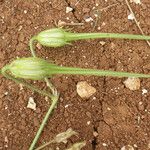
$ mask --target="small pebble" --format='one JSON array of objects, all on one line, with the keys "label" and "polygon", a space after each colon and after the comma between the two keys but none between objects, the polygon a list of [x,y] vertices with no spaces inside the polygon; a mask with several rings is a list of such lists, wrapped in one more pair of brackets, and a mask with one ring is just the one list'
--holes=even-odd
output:
[{"label": "small pebble", "polygon": [[18,31],[21,31],[23,27],[21,24],[18,29]]},{"label": "small pebble", "polygon": [[36,46],[39,50],[43,47],[42,46],[40,43],[37,43]]},{"label": "small pebble", "polygon": [[23,84],[19,84],[20,90],[23,90]]},{"label": "small pebble", "polygon": [[97,137],[98,136],[98,132],[94,131],[93,134],[94,137]]},{"label": "small pebble", "polygon": [[128,20],[134,20],[134,15],[132,13],[128,15]]},{"label": "small pebble", "polygon": [[7,96],[8,94],[8,92],[5,92],[4,95]]},{"label": "small pebble", "polygon": [[134,2],[136,4],[141,4],[141,0],[130,0],[130,2]]},{"label": "small pebble", "polygon": [[[60,150],[60,149],[57,145],[56,150]],[[51,149],[50,148],[50,150],[51,150]]]},{"label": "small pebble", "polygon": [[107,43],[103,41],[100,41],[100,44],[103,46]]},{"label": "small pebble", "polygon": [[68,103],[66,106],[65,104],[65,108],[69,107]]},{"label": "small pebble", "polygon": [[93,18],[89,17],[86,17],[84,18],[85,22],[89,22],[93,21]]},{"label": "small pebble", "polygon": [[96,97],[93,97],[93,100],[96,100]]},{"label": "small pebble", "polygon": [[141,79],[137,78],[130,77],[124,81],[124,83],[126,87],[127,88],[134,91],[135,90],[141,89],[140,88],[140,80]]},{"label": "small pebble", "polygon": [[101,27],[96,28],[99,30],[101,30]]},{"label": "small pebble", "polygon": [[4,140],[7,144],[8,142],[8,137],[6,135]]},{"label": "small pebble", "polygon": [[33,98],[31,97],[29,97],[29,102],[28,100],[27,108],[29,108],[33,110],[36,110],[36,103],[35,103]]},{"label": "small pebble", "polygon": [[125,146],[124,146],[120,149],[123,150],[134,150],[134,149],[131,145],[127,145]]},{"label": "small pebble", "polygon": [[109,146],[105,143],[102,143],[102,144],[104,147]]},{"label": "small pebble", "polygon": [[90,125],[91,122],[89,121],[88,120],[87,125]]},{"label": "small pebble", "polygon": [[107,106],[107,110],[111,111],[110,110],[112,109],[108,107]]},{"label": "small pebble", "polygon": [[73,8],[71,7],[66,7],[66,13],[72,12],[73,10]]},{"label": "small pebble", "polygon": [[27,10],[24,10],[24,14],[27,14]]},{"label": "small pebble", "polygon": [[146,89],[142,89],[142,95],[147,94],[148,91]]},{"label": "small pebble", "polygon": [[62,27],[66,25],[66,22],[64,21],[59,20],[57,24],[58,24],[58,27]]},{"label": "small pebble", "polygon": [[142,111],[145,109],[143,102],[140,101],[138,104],[138,108],[141,112]]},{"label": "small pebble", "polygon": [[107,24],[104,22],[103,21],[101,26],[105,26]]},{"label": "small pebble", "polygon": [[138,147],[137,144],[132,145],[136,148]]},{"label": "small pebble", "polygon": [[82,98],[87,98],[91,97],[95,92],[96,94],[96,89],[90,85],[85,81],[80,81],[82,82],[78,82],[76,88],[77,86],[77,91],[78,95]]}]

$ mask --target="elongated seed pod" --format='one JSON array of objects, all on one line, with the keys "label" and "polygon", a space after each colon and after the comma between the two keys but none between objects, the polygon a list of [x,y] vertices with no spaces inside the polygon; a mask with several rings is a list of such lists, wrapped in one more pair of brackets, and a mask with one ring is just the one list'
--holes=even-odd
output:
[{"label": "elongated seed pod", "polygon": [[67,37],[69,36],[69,32],[67,32],[64,30],[60,28],[54,28],[52,29],[43,31],[38,34],[35,38],[41,45],[49,47],[59,47],[63,46],[67,44],[69,44],[69,39]]},{"label": "elongated seed pod", "polygon": [[[120,77],[137,77],[146,78],[150,78],[150,75],[146,74],[133,73],[123,72],[119,72],[115,71],[90,69],[79,68],[67,67],[63,67],[50,63],[43,59],[35,57],[30,57],[26,58],[22,58],[15,60],[9,65],[7,65],[8,70],[10,70],[11,74],[16,77],[20,78],[36,80],[40,80],[45,78],[46,77],[51,77],[52,75],[59,74],[85,75],[105,76]],[[3,73],[3,68],[2,71]]]},{"label": "elongated seed pod", "polygon": [[129,39],[144,40],[150,40],[150,36],[136,35],[131,34],[127,34],[109,33],[77,33],[69,32],[61,28],[51,28],[53,29],[45,30],[41,32],[35,36],[30,40],[30,49],[32,49],[33,45],[33,41],[36,40],[42,45],[44,46],[51,47],[59,47],[63,46],[67,44],[70,44],[70,42],[78,40],[90,39],[107,38],[125,39]]},{"label": "elongated seed pod", "polygon": [[50,76],[49,72],[50,68],[50,66],[52,66],[55,64],[50,64],[50,63],[43,59],[31,57],[27,58],[20,58],[16,60],[13,61],[7,68],[10,70],[11,74],[17,78],[22,78],[26,79],[39,80],[43,79],[48,76]]}]

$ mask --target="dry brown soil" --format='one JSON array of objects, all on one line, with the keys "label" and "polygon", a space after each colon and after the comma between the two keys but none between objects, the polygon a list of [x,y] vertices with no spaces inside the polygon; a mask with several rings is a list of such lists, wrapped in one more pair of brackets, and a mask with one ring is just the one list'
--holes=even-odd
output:
[{"label": "dry brown soil", "polygon": [[[69,140],[68,144],[59,146],[60,150],[63,150],[72,143],[84,140],[87,142],[86,147],[82,150],[120,150],[123,146],[128,145],[133,146],[135,150],[148,150],[150,146],[150,79],[141,79],[141,88],[136,91],[132,91],[126,88],[123,83],[126,78],[118,78],[86,76],[72,76],[61,75],[54,76],[51,80],[61,93],[58,105],[48,122],[36,146],[38,146],[51,139],[57,134],[64,131],[70,127],[79,133],[79,137],[74,137]],[[0,0],[0,68],[18,57],[31,56],[28,45],[30,38],[42,30],[52,28],[60,20],[69,23],[73,21],[76,23],[83,22],[84,26],[65,26],[65,28],[70,28],[74,31],[79,32],[107,32],[140,34],[140,33],[134,21],[128,20],[129,11],[124,0],[80,0],[77,4],[77,0]],[[55,48],[37,47],[38,56],[52,60],[58,64],[66,66],[74,66],[89,68],[107,69],[121,71],[149,73],[150,69],[150,48],[145,41],[127,40],[102,39],[100,40],[94,40],[78,41],[74,42],[72,46],[67,46],[60,48]],[[20,86],[0,75],[0,149],[5,150],[26,150],[28,149],[50,104],[42,96],[27,89],[20,90]],[[142,5],[130,3],[145,34],[150,35],[150,0],[142,0]],[[76,89],[76,84],[80,81],[86,81],[98,90],[96,94],[86,100],[81,99],[77,94]],[[35,111],[26,108],[29,97],[33,97],[37,104],[37,110]],[[66,13],[66,6],[70,6],[74,8],[73,12]],[[93,22],[86,23],[84,19],[90,16],[93,18]],[[45,88],[44,82],[38,82],[41,88]],[[142,95],[142,89],[148,90],[148,93]],[[99,12],[98,20],[93,14]],[[104,45],[100,44],[102,40],[106,43]],[[95,133],[99,134],[95,137]]]}]

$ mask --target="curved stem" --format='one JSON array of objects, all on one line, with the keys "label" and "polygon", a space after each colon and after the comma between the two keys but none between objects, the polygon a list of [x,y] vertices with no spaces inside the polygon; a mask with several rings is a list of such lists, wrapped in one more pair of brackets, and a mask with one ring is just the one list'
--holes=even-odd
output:
[{"label": "curved stem", "polygon": [[33,150],[35,146],[35,145],[37,142],[39,137],[42,132],[45,125],[49,117],[56,105],[58,101],[59,95],[55,96],[54,96],[51,98],[53,102],[52,103],[50,107],[43,120],[41,126],[40,124],[40,128],[38,130],[38,132],[37,132],[35,137],[29,149],[29,150]]},{"label": "curved stem", "polygon": [[32,56],[36,57],[35,51],[34,48],[34,41],[36,40],[36,36],[34,36],[30,39],[29,44],[29,45],[32,55]]},{"label": "curved stem", "polygon": [[67,37],[68,41],[79,40],[85,39],[89,39],[104,38],[108,38],[123,39],[129,39],[144,40],[150,40],[150,36],[140,35],[125,34],[113,33],[72,33],[67,35],[69,36]]}]

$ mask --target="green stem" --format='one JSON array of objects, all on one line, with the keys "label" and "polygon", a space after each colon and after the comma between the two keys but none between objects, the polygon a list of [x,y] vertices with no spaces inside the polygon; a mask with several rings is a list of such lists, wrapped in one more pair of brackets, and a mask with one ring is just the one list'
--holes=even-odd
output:
[{"label": "green stem", "polygon": [[52,98],[52,95],[47,92],[43,90],[43,91],[39,89],[24,81],[20,79],[15,78],[7,73],[8,70],[9,72],[9,66],[4,66],[6,67],[3,67],[1,71],[2,75],[11,80],[17,83],[17,84],[21,84],[25,86],[33,91],[37,92],[38,93],[49,97]]},{"label": "green stem", "polygon": [[123,72],[112,71],[106,70],[86,69],[80,68],[64,67],[56,66],[52,66],[54,67],[49,69],[49,73],[52,75],[53,74],[64,74],[79,75],[88,75],[103,76],[119,77],[135,77],[146,78],[150,78],[150,75],[148,74],[133,73]]},{"label": "green stem", "polygon": [[35,145],[37,142],[40,135],[43,130],[44,127],[49,117],[56,105],[58,100],[59,96],[54,96],[53,95],[52,100],[53,101],[50,107],[43,120],[41,126],[40,124],[40,128],[39,128],[37,133],[29,149],[29,150],[33,150],[35,146]]},{"label": "green stem", "polygon": [[[50,89],[52,91],[53,97],[50,97],[53,101],[49,109],[42,122],[39,129],[38,130],[35,136],[33,141],[32,142],[30,147],[29,150],[33,150],[41,134],[48,119],[52,111],[55,107],[57,103],[59,97],[59,93],[58,95],[57,90],[55,90],[54,86],[49,82],[48,78],[44,78],[45,81],[47,85]],[[29,45],[30,44],[31,55],[36,58],[36,56],[35,52],[33,48],[33,43],[36,38],[35,35],[30,41]],[[41,150],[40,146],[39,148],[36,149],[39,149],[40,148]]]},{"label": "green stem", "polygon": [[45,81],[47,85],[50,89],[52,91],[53,95],[57,95],[57,91],[55,87],[53,85],[48,79],[49,78],[44,78]]},{"label": "green stem", "polygon": [[34,48],[34,41],[36,40],[36,36],[35,36],[31,38],[29,42],[29,46],[31,51],[32,56],[35,57],[36,57],[35,51]]},{"label": "green stem", "polygon": [[144,40],[150,40],[150,36],[138,35],[126,34],[110,33],[69,33],[67,37],[68,41],[80,40],[85,39],[89,39],[104,38],[108,38],[123,39],[129,39]]}]

